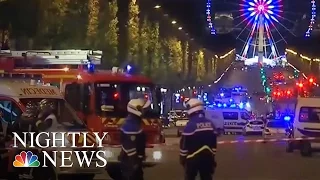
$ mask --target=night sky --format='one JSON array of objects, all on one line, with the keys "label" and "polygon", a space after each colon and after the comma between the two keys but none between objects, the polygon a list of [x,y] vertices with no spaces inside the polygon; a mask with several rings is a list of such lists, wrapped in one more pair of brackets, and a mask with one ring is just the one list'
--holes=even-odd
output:
[{"label": "night sky", "polygon": [[[224,52],[229,48],[243,46],[242,42],[236,39],[239,33],[234,31],[228,34],[212,36],[207,27],[206,17],[205,12],[207,0],[154,0],[159,2],[164,9],[172,17],[177,19],[184,27],[190,33],[205,47],[209,48],[217,52]],[[310,15],[310,0],[282,0],[283,10],[284,12],[280,15],[285,18],[280,20],[287,27],[293,28],[294,24],[289,24],[301,20],[304,14],[306,13],[308,20]],[[285,47],[298,46],[303,51],[314,54],[316,50],[304,49],[305,44],[310,44],[311,40],[314,48],[318,46],[319,37],[315,36],[307,40],[303,36],[305,31],[295,33],[296,37],[295,37],[281,26],[278,26],[280,33],[284,35],[288,44],[281,42],[279,46]],[[239,4],[244,0],[212,0],[213,6],[212,13],[231,12],[234,17],[238,17],[240,8]],[[236,18],[233,24],[237,24],[244,18]],[[274,37],[279,41],[281,37]],[[302,29],[307,28],[306,23]],[[301,26],[301,23],[297,23]],[[248,35],[242,34],[244,36]],[[246,39],[241,37],[239,38]]]}]

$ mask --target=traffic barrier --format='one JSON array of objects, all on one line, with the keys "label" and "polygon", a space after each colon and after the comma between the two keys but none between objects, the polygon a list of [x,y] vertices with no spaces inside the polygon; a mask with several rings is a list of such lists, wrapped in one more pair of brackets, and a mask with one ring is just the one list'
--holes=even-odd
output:
[{"label": "traffic barrier", "polygon": [[[232,144],[249,143],[258,143],[275,142],[282,142],[293,141],[312,140],[319,140],[320,142],[320,138],[312,137],[307,137],[305,138],[283,138],[275,139],[277,138],[263,139],[254,139],[250,140],[246,139],[242,140],[232,140],[218,141],[217,144]],[[169,144],[167,143],[166,145],[168,146],[179,145],[179,143],[175,143]]]},{"label": "traffic barrier", "polygon": [[[319,140],[320,142],[320,137],[307,137],[303,138],[283,138],[275,139],[277,138],[267,139],[254,139],[250,140],[246,139],[242,140],[232,140],[218,141],[217,144],[238,144],[257,143],[276,142],[283,142],[294,141],[298,141],[309,140],[307,141],[314,140]],[[46,150],[55,150],[60,149],[58,150],[64,149],[68,150],[73,149],[71,150],[80,149],[86,149],[90,150],[90,148],[78,147],[70,147],[50,148],[46,148],[32,147],[26,148],[22,147],[18,149],[21,150],[25,150],[23,149],[30,150],[38,150],[40,151],[45,149]],[[161,148],[163,148],[168,149],[166,148],[172,149],[169,147],[179,145],[179,143],[167,143],[163,144],[156,144],[148,147]],[[108,148],[119,148],[122,146],[118,145],[107,146],[109,145],[103,147]],[[17,149],[19,148],[7,147],[5,148],[0,148],[0,150],[8,150],[13,149]],[[177,148],[172,148],[175,149]]]}]

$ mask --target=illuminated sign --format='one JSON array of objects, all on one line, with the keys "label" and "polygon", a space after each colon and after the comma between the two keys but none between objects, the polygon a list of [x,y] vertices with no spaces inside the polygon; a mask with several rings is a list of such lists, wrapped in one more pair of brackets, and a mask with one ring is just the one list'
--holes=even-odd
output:
[{"label": "illuminated sign", "polygon": [[56,91],[53,89],[37,88],[21,88],[22,93],[25,95],[58,95]]}]

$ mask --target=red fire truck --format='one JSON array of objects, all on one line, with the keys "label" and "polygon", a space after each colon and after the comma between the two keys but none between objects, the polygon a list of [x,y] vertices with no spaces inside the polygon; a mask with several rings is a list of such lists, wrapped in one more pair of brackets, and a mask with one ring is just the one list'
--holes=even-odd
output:
[{"label": "red fire truck", "polygon": [[[90,50],[43,50],[39,51],[31,50],[26,51],[1,51],[0,56],[0,70],[1,76],[7,76],[20,78],[30,76],[39,83],[55,86],[59,87],[67,102],[78,112],[78,116],[82,119],[93,132],[108,132],[108,136],[105,140],[107,156],[109,165],[118,163],[118,157],[120,150],[120,133],[119,128],[123,123],[127,115],[126,106],[129,100],[133,98],[142,97],[149,99],[152,103],[151,108],[146,112],[145,119],[143,119],[143,128],[147,135],[147,155],[146,164],[154,165],[161,162],[162,156],[161,146],[164,141],[164,136],[160,119],[160,110],[161,94],[160,89],[155,86],[150,79],[139,75],[131,75],[122,71],[118,68],[113,67],[112,71],[99,70],[95,70],[95,65],[99,66],[101,63],[102,52]],[[113,173],[109,171],[110,176]]]}]

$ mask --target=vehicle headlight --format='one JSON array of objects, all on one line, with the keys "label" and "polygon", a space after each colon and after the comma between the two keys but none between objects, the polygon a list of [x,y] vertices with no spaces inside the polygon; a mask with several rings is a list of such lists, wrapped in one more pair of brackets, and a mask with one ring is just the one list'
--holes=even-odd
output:
[{"label": "vehicle headlight", "polygon": [[153,154],[153,159],[156,160],[160,160],[162,157],[162,152],[160,151],[154,151]]}]

